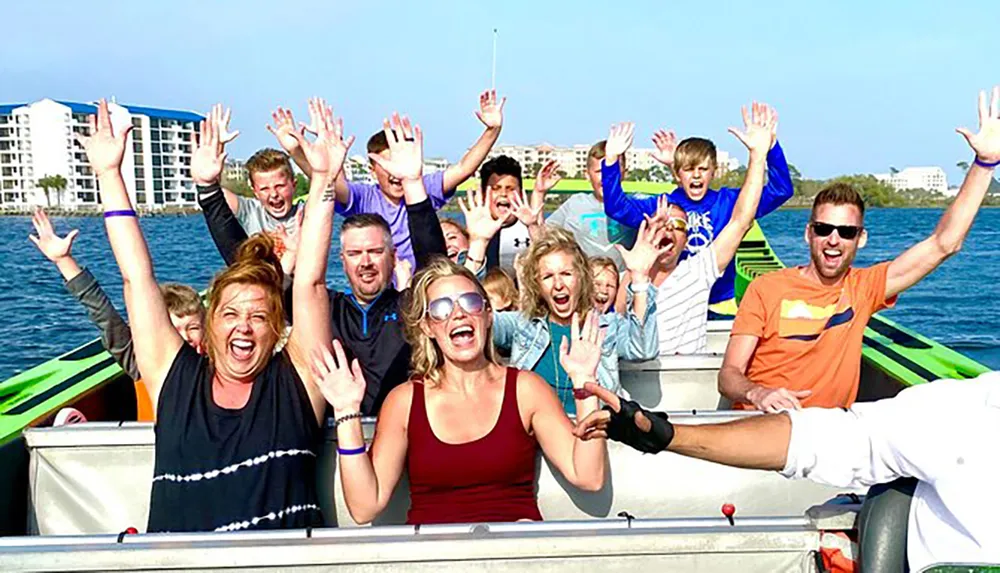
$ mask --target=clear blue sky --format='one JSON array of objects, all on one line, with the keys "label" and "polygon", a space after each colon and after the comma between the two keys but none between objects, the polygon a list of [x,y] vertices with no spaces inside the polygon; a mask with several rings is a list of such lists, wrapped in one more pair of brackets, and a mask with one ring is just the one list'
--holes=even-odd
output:
[{"label": "clear blue sky", "polygon": [[888,170],[888,166],[940,165],[948,171],[950,185],[959,183],[955,161],[972,159],[955,126],[976,124],[976,91],[1000,82],[999,1],[821,2],[603,2],[477,1],[391,2],[382,0],[246,2],[149,1],[93,2],[7,0],[4,4],[4,41],[0,53],[0,102],[32,101],[44,97],[85,101],[113,95],[121,102],[204,111],[216,100],[234,107],[234,126],[243,132],[229,153],[240,158],[274,142],[264,126],[274,105],[289,105],[304,121],[307,96],[325,96],[359,140],[355,153],[391,110],[409,113],[426,131],[427,156],[445,156],[454,161],[481,131],[474,114],[478,92],[490,84],[491,28],[500,29],[496,88],[509,97],[502,143],[588,143],[605,137],[609,123],[626,119],[638,122],[638,145],[646,146],[655,127],[671,127],[681,136],[700,135],[714,139],[724,149],[744,155],[739,144],[724,130],[739,121],[739,105],[755,98],[772,104],[780,110],[780,137],[790,161],[810,177]]}]

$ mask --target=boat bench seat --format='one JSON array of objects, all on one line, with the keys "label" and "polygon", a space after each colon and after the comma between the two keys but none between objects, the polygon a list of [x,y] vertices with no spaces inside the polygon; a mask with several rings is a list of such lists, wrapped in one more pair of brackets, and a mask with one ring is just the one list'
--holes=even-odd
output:
[{"label": "boat bench seat", "polygon": [[[610,470],[604,489],[592,493],[577,491],[543,460],[539,465],[538,502],[545,520],[585,520],[617,517],[622,511],[637,518],[719,517],[722,504],[733,503],[739,516],[802,516],[807,508],[833,498],[843,491],[805,481],[790,481],[773,472],[737,469],[667,453],[647,455],[613,442],[609,444]],[[153,432],[151,424],[129,423],[94,423],[69,426],[26,430],[25,439],[30,453],[29,506],[29,532],[44,534],[82,534],[119,533],[129,527],[145,530],[153,467]],[[335,441],[330,433],[318,463],[318,489],[329,526],[354,527],[344,505],[335,454]],[[375,524],[404,524],[409,494],[404,479],[390,504]],[[692,413],[671,415],[677,423],[714,423],[758,414],[730,412]],[[364,427],[369,440],[374,428],[373,420],[365,420]]]},{"label": "boat bench seat", "polygon": [[620,379],[622,386],[632,399],[648,409],[664,411],[725,410],[729,408],[729,402],[718,393],[717,376],[723,360],[723,354],[697,354],[668,356],[645,362],[620,362]]}]

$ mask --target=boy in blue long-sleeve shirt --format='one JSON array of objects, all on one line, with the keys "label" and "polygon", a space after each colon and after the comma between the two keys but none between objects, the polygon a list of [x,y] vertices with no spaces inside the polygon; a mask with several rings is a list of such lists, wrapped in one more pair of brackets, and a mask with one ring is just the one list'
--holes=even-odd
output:
[{"label": "boy in blue long-sleeve shirt", "polygon": [[[661,131],[653,139],[659,151],[653,156],[670,167],[679,188],[666,194],[670,202],[679,206],[687,212],[689,234],[684,256],[689,256],[708,246],[730,219],[740,190],[736,188],[709,189],[717,167],[716,148],[710,140],[699,138],[684,139],[671,154],[673,135]],[[638,197],[625,194],[622,187],[622,176],[617,159],[626,149],[608,149],[602,168],[602,182],[604,193],[604,208],[607,216],[624,225],[638,228],[646,215],[654,215],[657,207],[657,197]],[[767,179],[756,214],[759,218],[775,210],[793,196],[793,185],[788,165],[781,147],[778,143],[775,130],[772,136],[772,146],[767,155]],[[728,266],[711,291],[710,302],[718,314],[735,315],[734,292],[735,258]],[[628,129],[634,130],[634,126],[628,123]]]}]

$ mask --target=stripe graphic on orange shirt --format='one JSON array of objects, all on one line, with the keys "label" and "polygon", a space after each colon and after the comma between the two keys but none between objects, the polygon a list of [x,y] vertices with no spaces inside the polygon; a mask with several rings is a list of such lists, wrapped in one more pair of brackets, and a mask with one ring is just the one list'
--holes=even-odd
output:
[{"label": "stripe graphic on orange shirt", "polygon": [[841,324],[849,323],[854,318],[854,312],[848,301],[824,306],[814,306],[802,300],[782,300],[779,321],[778,334],[780,338],[793,340],[808,341],[815,340],[826,330]]}]

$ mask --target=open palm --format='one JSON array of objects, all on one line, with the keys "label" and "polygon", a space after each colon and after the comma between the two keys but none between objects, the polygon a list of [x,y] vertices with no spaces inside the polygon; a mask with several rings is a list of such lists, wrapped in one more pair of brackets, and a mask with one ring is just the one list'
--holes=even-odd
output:
[{"label": "open palm", "polygon": [[668,167],[673,167],[674,156],[677,146],[676,136],[674,132],[660,129],[653,136],[654,150],[651,155],[655,160]]},{"label": "open palm", "polygon": [[96,116],[91,114],[88,119],[89,136],[77,135],[77,141],[85,150],[91,167],[97,175],[112,172],[117,172],[120,168],[123,158],[127,139],[132,128],[131,124],[116,134],[112,125],[109,108],[106,101],[102,99],[98,103]]},{"label": "open palm", "polygon": [[339,340],[333,340],[333,354],[324,346],[313,359],[313,372],[316,384],[327,401],[333,408],[336,415],[358,412],[365,394],[366,383],[357,358],[349,362]]},{"label": "open palm", "polygon": [[72,230],[64,237],[60,237],[54,233],[51,223],[44,210],[39,208],[32,214],[32,223],[37,235],[29,235],[29,239],[34,243],[48,260],[55,262],[71,255],[72,243],[78,234],[78,230]]},{"label": "open palm", "polygon": [[299,139],[296,134],[301,135],[305,127],[297,127],[295,123],[294,117],[291,111],[282,107],[278,107],[272,114],[273,125],[270,124],[266,126],[267,130],[274,135],[278,141],[280,146],[287,152],[291,154],[299,149]]},{"label": "open palm", "polygon": [[478,239],[488,241],[500,230],[503,224],[503,219],[494,218],[489,206],[491,201],[491,192],[476,189],[472,189],[467,192],[465,200],[459,199],[459,206],[463,213],[466,223],[466,228],[471,240]]},{"label": "open palm", "polygon": [[560,344],[560,363],[575,385],[582,385],[585,381],[595,379],[598,365],[602,354],[602,347],[604,335],[600,327],[597,313],[592,310],[588,312],[581,328],[578,313],[574,313],[571,322],[571,343],[564,337]]},{"label": "open palm", "polygon": [[774,127],[777,120],[776,114],[772,108],[766,104],[756,102],[752,102],[751,113],[748,114],[746,107],[741,108],[744,125],[744,132],[734,128],[729,128],[729,132],[739,139],[751,152],[765,152],[770,148],[775,131]]},{"label": "open palm", "polygon": [[370,158],[381,166],[391,175],[402,180],[413,180],[421,178],[423,166],[423,144],[422,131],[419,125],[413,125],[407,116],[401,117],[395,112],[390,120],[386,118],[383,123],[383,130],[387,140],[390,153],[389,159],[377,154],[369,154]]},{"label": "open palm", "polygon": [[485,91],[481,93],[479,100],[480,109],[476,113],[478,119],[488,128],[498,128],[502,126],[503,120],[503,108],[506,101],[506,96],[497,101],[496,89]]},{"label": "open palm", "polygon": [[624,122],[611,126],[605,149],[607,157],[612,157],[616,160],[630,148],[633,142],[635,126],[633,122]]},{"label": "open palm", "polygon": [[973,133],[965,128],[958,128],[957,131],[964,136],[979,160],[988,163],[994,163],[1000,160],[1000,86],[994,86],[988,107],[987,104],[987,95],[984,91],[979,93],[979,133]]},{"label": "open palm", "polygon": [[639,275],[648,277],[653,267],[659,259],[667,254],[674,245],[669,245],[662,247],[657,247],[666,231],[664,227],[655,228],[647,221],[643,221],[640,225],[638,236],[632,250],[626,250],[620,245],[615,245],[622,257],[627,269],[632,272],[633,276]]}]

